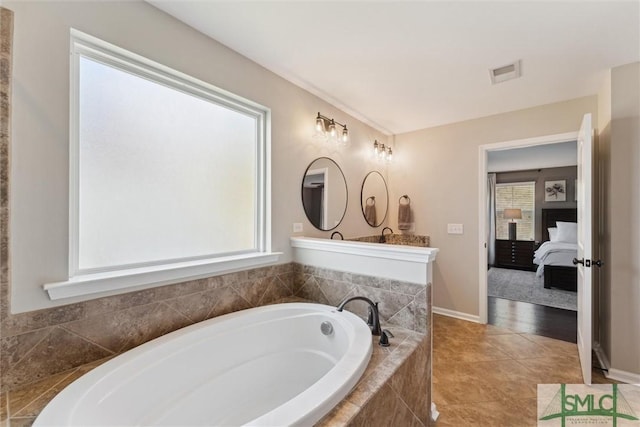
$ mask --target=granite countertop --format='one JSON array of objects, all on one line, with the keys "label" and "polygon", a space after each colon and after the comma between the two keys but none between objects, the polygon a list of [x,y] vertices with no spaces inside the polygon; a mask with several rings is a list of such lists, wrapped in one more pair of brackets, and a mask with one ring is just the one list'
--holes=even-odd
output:
[{"label": "granite countertop", "polygon": [[[398,234],[386,234],[384,243],[389,244],[410,246],[423,247],[429,247],[430,243],[430,236],[420,235]],[[366,236],[347,239],[345,240],[373,243],[380,243],[380,234],[376,235]]]}]

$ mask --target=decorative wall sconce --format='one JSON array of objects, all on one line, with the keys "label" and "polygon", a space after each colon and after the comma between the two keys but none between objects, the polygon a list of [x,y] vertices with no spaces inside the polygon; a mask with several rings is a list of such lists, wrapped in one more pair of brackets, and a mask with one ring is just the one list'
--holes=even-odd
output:
[{"label": "decorative wall sconce", "polygon": [[393,152],[391,147],[386,147],[383,143],[379,143],[376,139],[374,142],[374,156],[379,159],[384,160],[391,162],[393,158]]},{"label": "decorative wall sconce", "polygon": [[[315,133],[314,137],[336,143],[347,143],[349,139],[347,125],[337,122],[333,119],[322,115],[318,112],[316,119]],[[343,128],[339,137],[338,135],[338,131],[335,126],[337,125]]]}]

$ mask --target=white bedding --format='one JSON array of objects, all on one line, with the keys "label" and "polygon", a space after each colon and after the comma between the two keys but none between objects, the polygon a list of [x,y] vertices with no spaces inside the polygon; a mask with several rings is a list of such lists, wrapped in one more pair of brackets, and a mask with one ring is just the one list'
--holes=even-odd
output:
[{"label": "white bedding", "polygon": [[577,243],[555,242],[546,241],[534,252],[534,264],[539,264],[535,275],[538,277],[542,277],[544,270],[544,265],[552,265],[573,266],[573,259],[577,257]]}]

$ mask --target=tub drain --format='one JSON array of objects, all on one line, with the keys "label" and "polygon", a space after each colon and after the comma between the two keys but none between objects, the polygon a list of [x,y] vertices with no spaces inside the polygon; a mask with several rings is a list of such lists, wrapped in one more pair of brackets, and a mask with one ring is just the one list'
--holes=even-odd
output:
[{"label": "tub drain", "polygon": [[330,335],[333,333],[333,329],[334,329],[332,325],[329,321],[323,321],[321,325],[321,332],[325,335]]}]

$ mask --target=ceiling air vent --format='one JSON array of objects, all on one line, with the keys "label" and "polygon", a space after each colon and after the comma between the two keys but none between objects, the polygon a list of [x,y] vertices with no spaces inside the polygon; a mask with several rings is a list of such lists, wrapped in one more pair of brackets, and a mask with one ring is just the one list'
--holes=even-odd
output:
[{"label": "ceiling air vent", "polygon": [[520,77],[521,75],[521,71],[520,60],[516,61],[516,62],[489,70],[492,84],[495,84]]}]

